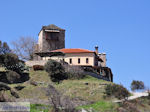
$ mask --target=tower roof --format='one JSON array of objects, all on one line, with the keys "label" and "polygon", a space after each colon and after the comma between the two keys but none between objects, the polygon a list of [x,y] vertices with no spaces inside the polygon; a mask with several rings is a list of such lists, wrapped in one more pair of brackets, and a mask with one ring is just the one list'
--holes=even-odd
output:
[{"label": "tower roof", "polygon": [[42,29],[49,30],[65,30],[53,24],[49,24],[51,25],[45,26],[44,25]]}]

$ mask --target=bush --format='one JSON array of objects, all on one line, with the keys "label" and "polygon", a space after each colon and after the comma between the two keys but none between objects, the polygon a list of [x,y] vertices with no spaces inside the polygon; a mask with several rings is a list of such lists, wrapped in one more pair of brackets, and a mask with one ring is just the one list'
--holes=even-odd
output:
[{"label": "bush", "polygon": [[40,70],[44,70],[44,66],[40,65],[33,65],[34,72],[35,71]]},{"label": "bush", "polygon": [[7,79],[9,83],[17,83],[20,78],[20,75],[16,72],[12,71],[8,71],[6,74]]},{"label": "bush", "polygon": [[85,75],[84,71],[81,67],[77,66],[64,65],[65,71],[68,78],[69,79],[81,79],[85,77]]},{"label": "bush", "polygon": [[65,70],[61,63],[58,62],[54,60],[49,60],[45,65],[44,67],[46,71],[46,73],[47,71],[50,77],[53,82],[58,82],[59,84],[60,81],[68,78],[65,72]]},{"label": "bush", "polygon": [[145,86],[143,82],[141,81],[139,81],[133,80],[131,84],[131,89],[132,91],[136,90],[140,90],[145,88]]},{"label": "bush", "polygon": [[119,99],[126,99],[129,95],[130,94],[128,90],[121,85],[115,84],[108,84],[105,88],[105,92],[106,96],[111,97],[109,96],[113,96]]},{"label": "bush", "polygon": [[1,62],[2,64],[6,69],[14,71],[20,74],[25,70],[25,64],[21,61],[19,60],[18,56],[14,55],[16,54],[10,53],[6,53],[8,54],[1,55],[2,59]]},{"label": "bush", "polygon": [[9,65],[5,67],[9,70],[14,71],[20,74],[22,74],[24,70],[26,70],[24,63],[20,62],[19,63],[9,66]]}]

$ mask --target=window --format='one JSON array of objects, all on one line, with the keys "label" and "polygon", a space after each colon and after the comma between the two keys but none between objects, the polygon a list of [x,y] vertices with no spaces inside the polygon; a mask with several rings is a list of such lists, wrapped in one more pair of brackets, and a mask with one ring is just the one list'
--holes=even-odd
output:
[{"label": "window", "polygon": [[49,40],[53,40],[58,41],[59,38],[58,37],[59,33],[53,32],[47,32],[46,35],[46,39]]},{"label": "window", "polygon": [[80,64],[80,58],[78,58],[78,64]]},{"label": "window", "polygon": [[89,63],[89,59],[87,57],[86,59],[86,63],[88,64]]},{"label": "window", "polygon": [[70,58],[69,63],[72,64],[72,58]]}]

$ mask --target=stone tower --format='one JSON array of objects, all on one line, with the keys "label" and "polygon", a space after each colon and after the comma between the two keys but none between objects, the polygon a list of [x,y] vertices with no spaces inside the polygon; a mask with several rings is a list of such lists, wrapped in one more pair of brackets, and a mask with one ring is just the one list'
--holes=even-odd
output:
[{"label": "stone tower", "polygon": [[65,30],[58,27],[52,24],[51,25],[45,26],[44,25],[39,33],[39,38],[38,42],[39,48],[39,52],[47,52],[53,50],[64,48],[65,48]]},{"label": "stone tower", "polygon": [[[43,26],[38,35],[39,36],[38,40],[38,44],[35,46],[35,50],[33,50],[37,53],[40,52],[40,53],[44,52],[48,52],[53,50],[65,48],[65,30],[56,26],[57,25],[51,24],[47,26]],[[38,56],[34,56],[34,60],[39,60],[39,57]]]}]

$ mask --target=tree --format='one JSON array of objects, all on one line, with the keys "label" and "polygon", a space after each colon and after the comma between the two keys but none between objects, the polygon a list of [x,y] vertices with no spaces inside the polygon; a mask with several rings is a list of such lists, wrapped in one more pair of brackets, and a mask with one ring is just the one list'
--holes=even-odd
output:
[{"label": "tree", "polygon": [[8,53],[12,52],[11,51],[7,43],[5,42],[0,41],[0,55]]},{"label": "tree", "polygon": [[0,41],[0,65],[3,65],[4,63],[4,59],[6,54],[11,53],[11,51],[7,43],[5,42]]},{"label": "tree", "polygon": [[13,52],[18,55],[20,59],[25,60],[32,60],[33,58],[34,48],[36,44],[36,40],[34,38],[30,37],[21,37],[17,40],[12,42],[13,48]]},{"label": "tree", "polygon": [[108,84],[105,88],[105,92],[106,96],[111,97],[109,96],[113,96],[119,99],[124,99],[128,98],[129,94],[129,92],[126,88],[121,85],[115,84]]},{"label": "tree", "polygon": [[60,81],[68,78],[65,72],[65,70],[63,66],[61,65],[62,64],[54,60],[49,60],[45,65],[44,67],[46,71],[46,73],[47,71],[50,77],[53,82],[58,82],[59,84]]},{"label": "tree", "polygon": [[131,89],[132,91],[137,90],[141,90],[145,88],[145,86],[143,82],[142,81],[134,80],[133,80],[131,84]]},{"label": "tree", "polygon": [[16,54],[12,53],[7,43],[5,42],[2,43],[2,41],[0,41],[0,65],[4,67],[8,70],[11,70],[16,72],[20,74],[25,70],[25,66],[23,62],[24,61],[19,60],[18,56]]}]

